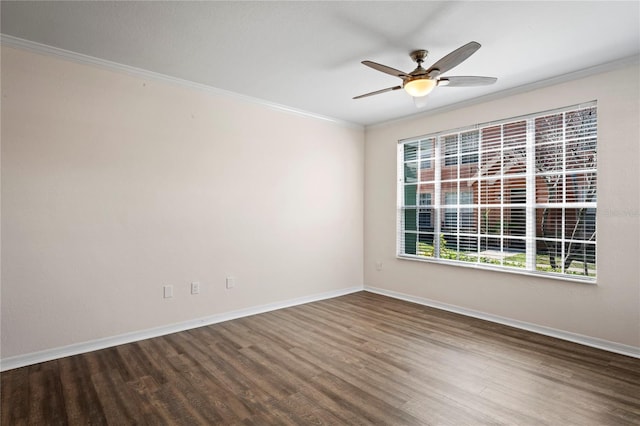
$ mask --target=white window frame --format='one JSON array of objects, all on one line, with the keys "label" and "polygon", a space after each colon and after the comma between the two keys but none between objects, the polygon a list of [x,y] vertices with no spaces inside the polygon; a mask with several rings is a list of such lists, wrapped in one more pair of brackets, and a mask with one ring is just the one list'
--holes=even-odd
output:
[{"label": "white window frame", "polygon": [[[580,189],[576,200],[569,202],[566,198],[569,190],[565,183],[562,189],[562,201],[542,203],[536,199],[536,182],[544,173],[536,170],[536,119],[556,114],[563,114],[562,135],[562,154],[560,174],[565,182],[569,176],[576,176],[575,171],[567,166],[567,141],[571,141],[564,116],[579,110],[590,109],[598,110],[596,101],[587,103],[451,130],[398,141],[398,204],[397,257],[404,259],[453,264],[461,266],[537,275],[567,280],[592,283],[596,282],[596,241],[581,239],[585,252],[593,252],[593,268],[589,270],[589,276],[579,275],[564,268],[565,247],[573,243],[565,231],[565,210],[573,209],[587,209],[587,215],[597,211],[597,197],[590,201],[585,200],[585,189]],[[482,263],[480,253],[481,237],[481,210],[490,206],[481,204],[480,197],[481,174],[480,167],[483,154],[490,152],[479,149],[476,163],[462,163],[463,156],[468,154],[468,149],[462,152],[462,135],[487,128],[521,122],[526,121],[526,138],[524,156],[523,165],[527,172],[519,175],[525,182],[525,203],[517,206],[525,209],[525,267],[510,267],[505,263],[498,265]],[[405,205],[405,165],[414,161],[405,159],[404,148],[407,144],[420,144],[431,138],[435,142],[431,149],[435,156],[428,162],[433,170],[432,208],[431,215],[433,234],[428,236],[433,242],[433,256],[420,255],[416,247],[415,253],[407,253],[406,247],[414,242],[418,248],[423,233],[419,232],[418,225],[421,193],[416,193],[416,228],[414,232],[404,226],[408,216],[406,210],[412,210],[414,205]],[[465,233],[465,229],[461,227],[461,212],[470,206],[460,204],[461,194],[472,189],[476,192],[476,201],[472,192],[471,199],[478,216],[474,231],[478,234],[477,253],[469,252],[477,261],[455,259],[440,257],[441,250],[440,242],[448,210],[454,207],[445,203],[444,194],[454,193],[458,201],[455,207],[457,226],[455,234],[459,244],[461,238],[474,237]],[[541,234],[537,235],[537,210],[547,208],[562,209],[562,230],[558,237],[547,237]],[[560,255],[561,268],[550,271],[539,271],[536,244],[543,241],[553,244]],[[463,183],[470,179],[460,177],[460,166],[477,163],[478,177],[477,187],[466,187]],[[456,164],[445,165],[445,139],[457,135]],[[442,187],[441,173],[445,167],[458,167],[457,189],[452,189],[450,180],[446,189]],[[500,250],[504,252],[503,240],[509,240],[503,226],[506,208],[514,207],[500,199],[500,204],[489,207],[500,207]],[[419,150],[416,156],[418,168],[417,179],[406,186],[415,184],[417,189],[421,187],[421,163],[425,158]],[[502,163],[500,175],[500,196],[507,194],[504,182],[513,176],[505,174]],[[597,117],[590,136],[596,139],[595,145],[597,150]],[[585,170],[597,177],[597,166]],[[506,152],[504,141],[500,143],[501,156]],[[405,240],[405,236],[413,233],[413,240]],[[584,259],[585,274],[588,265]],[[446,155],[452,155],[452,151],[448,150]]]}]

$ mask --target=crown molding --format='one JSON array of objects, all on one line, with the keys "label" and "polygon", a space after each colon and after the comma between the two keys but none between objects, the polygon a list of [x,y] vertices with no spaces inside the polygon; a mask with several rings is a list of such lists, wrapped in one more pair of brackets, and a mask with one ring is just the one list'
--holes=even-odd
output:
[{"label": "crown molding", "polygon": [[175,77],[98,58],[59,48],[4,34],[0,34],[0,45],[64,59],[73,62],[127,74],[133,76],[167,83],[217,95],[232,98],[259,105],[272,109],[296,115],[329,122],[351,128],[364,129],[363,125],[294,108],[257,98]]},{"label": "crown molding", "polygon": [[384,121],[366,126],[367,129],[372,129],[402,122],[431,116],[455,110],[470,106],[519,94],[575,80],[593,75],[615,70],[640,63],[640,55],[633,55],[624,58],[576,71],[531,83],[503,90],[441,107],[426,111],[402,117]]}]

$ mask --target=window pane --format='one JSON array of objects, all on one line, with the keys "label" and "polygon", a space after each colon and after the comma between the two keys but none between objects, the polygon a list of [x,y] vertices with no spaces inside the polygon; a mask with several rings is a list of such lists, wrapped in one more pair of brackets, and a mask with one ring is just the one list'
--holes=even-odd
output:
[{"label": "window pane", "polygon": [[562,139],[563,125],[562,113],[540,117],[535,119],[535,144],[541,144],[551,142],[559,141]]},{"label": "window pane", "polygon": [[480,233],[487,235],[499,235],[501,228],[501,208],[482,208],[480,220],[481,226]]},{"label": "window pane", "polygon": [[497,180],[483,180],[479,182],[480,194],[480,204],[498,204],[502,203],[502,178]]},{"label": "window pane", "polygon": [[596,271],[596,262],[595,243],[584,242],[582,243],[573,243],[569,245],[567,251],[567,261],[565,261],[565,269],[568,274],[574,275],[578,275],[595,277]]},{"label": "window pane", "polygon": [[457,209],[455,208],[445,208],[444,211],[444,216],[443,229],[448,230],[456,229],[457,227]]},{"label": "window pane", "polygon": [[418,149],[418,142],[411,142],[413,143],[408,143],[404,145],[404,162],[408,161],[415,160],[417,159]]},{"label": "window pane", "polygon": [[458,167],[456,162],[455,164],[450,166],[442,167],[441,172],[441,181],[454,181],[458,179]]},{"label": "window pane", "polygon": [[567,112],[565,116],[566,130],[566,138],[569,139],[590,137],[595,131],[597,120],[595,107]]},{"label": "window pane", "polygon": [[[476,224],[477,210],[472,207],[460,207],[460,220],[459,227],[462,232],[476,232]],[[473,205],[473,192],[469,191],[462,191],[460,194],[460,205]]]},{"label": "window pane", "polygon": [[503,133],[503,137],[504,141],[503,144],[505,149],[512,148],[522,147],[526,146],[526,121],[517,121],[519,122],[508,123],[504,124]]},{"label": "window pane", "polygon": [[444,136],[444,152],[445,158],[444,165],[447,166],[458,165],[458,136],[456,135]]},{"label": "window pane", "polygon": [[560,174],[546,174],[540,175],[536,178],[536,203],[559,203],[563,202],[564,184],[564,177]]},{"label": "window pane", "polygon": [[[477,211],[473,207],[474,200],[472,191],[462,191],[458,199],[458,192],[445,192],[443,204],[448,207],[444,207],[444,218],[443,227],[447,229],[458,229],[465,232],[475,232],[476,228],[476,217]],[[458,221],[458,212],[460,215],[460,221]]]},{"label": "window pane", "polygon": [[595,177],[595,173],[572,173],[565,176],[565,183],[566,201],[571,202],[587,202],[594,201],[596,181]]},{"label": "window pane", "polygon": [[567,142],[566,147],[567,152],[566,157],[566,168],[569,170],[581,170],[594,168],[597,160],[597,155],[595,147],[595,138],[588,139],[583,139]]},{"label": "window pane", "polygon": [[502,174],[502,156],[501,151],[494,151],[486,152],[482,151],[482,160],[480,166],[481,176],[488,177]]},{"label": "window pane", "polygon": [[[523,181],[511,180],[508,193],[509,199],[509,207],[505,209],[506,227],[504,234],[510,237],[526,237],[526,189]],[[511,250],[522,251],[525,249],[526,245],[524,238],[511,238],[506,241],[506,247]],[[517,206],[522,204],[522,208]]]},{"label": "window pane", "polygon": [[426,231],[433,231],[433,209],[421,208],[418,212],[419,215],[418,220],[418,230],[423,232]]},{"label": "window pane", "polygon": [[444,212],[444,219],[443,228],[448,229],[457,228],[457,192],[445,192],[444,197],[444,204],[450,207],[445,207]]},{"label": "window pane", "polygon": [[468,258],[462,260],[469,261],[477,261],[477,236],[463,235],[465,236],[460,236],[459,241],[459,251],[463,254]]},{"label": "window pane", "polygon": [[435,257],[434,246],[434,233],[420,233],[418,239],[418,254],[423,256],[430,257]]},{"label": "window pane", "polygon": [[470,164],[478,162],[478,151],[479,131],[473,131],[460,134],[460,142],[462,155],[461,160],[461,164]]},{"label": "window pane", "polygon": [[481,143],[480,143],[483,153],[494,152],[502,148],[502,126],[490,126],[492,127],[487,127],[481,130]]},{"label": "window pane", "polygon": [[444,259],[453,260],[457,260],[458,256],[457,247],[457,235],[448,233],[442,233],[440,240],[440,258]]},{"label": "window pane", "polygon": [[418,186],[414,184],[410,184],[412,185],[405,185],[404,188],[404,204],[408,206],[415,206],[417,201],[416,198],[417,190]]},{"label": "window pane", "polygon": [[562,252],[561,243],[548,240],[537,240],[536,243],[537,247],[536,252],[536,270],[543,272],[561,272],[562,258]]},{"label": "window pane", "polygon": [[407,183],[412,183],[417,182],[417,171],[418,163],[416,162],[413,162],[409,163],[405,163],[404,168],[404,182]]},{"label": "window pane", "polygon": [[511,147],[509,148],[505,148],[503,152],[503,174],[526,174],[526,147]]},{"label": "window pane", "polygon": [[564,209],[560,208],[543,208],[541,209],[535,209],[539,212],[537,214],[539,218],[539,225],[536,231],[536,238],[553,239],[557,239],[562,238],[563,218]]},{"label": "window pane", "polygon": [[434,138],[423,140],[420,143],[420,149],[421,169],[429,169],[432,167],[434,158]]},{"label": "window pane", "polygon": [[404,212],[404,229],[407,230],[411,231],[415,231],[417,230],[416,209],[406,209]]},{"label": "window pane", "polygon": [[460,222],[459,227],[462,232],[472,233],[476,233],[476,213],[475,209],[471,208],[461,208],[460,213]]},{"label": "window pane", "polygon": [[577,242],[590,241],[595,241],[596,237],[595,220],[595,209],[581,208],[569,208],[565,210],[565,226],[566,238],[571,241]]},{"label": "window pane", "polygon": [[404,233],[404,253],[409,254],[417,254],[417,235],[414,233]]},{"label": "window pane", "polygon": [[539,172],[545,173],[559,171],[563,169],[563,146],[562,142],[554,142],[536,145],[535,149],[535,159],[536,167]]}]

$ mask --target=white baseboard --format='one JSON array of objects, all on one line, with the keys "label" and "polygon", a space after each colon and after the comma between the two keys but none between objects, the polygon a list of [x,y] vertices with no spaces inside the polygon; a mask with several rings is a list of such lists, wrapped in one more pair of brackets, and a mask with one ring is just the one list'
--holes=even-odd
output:
[{"label": "white baseboard", "polygon": [[102,349],[128,343],[165,335],[231,320],[276,310],[345,295],[364,290],[362,286],[358,286],[326,292],[248,308],[214,315],[178,323],[89,341],[7,358],[0,360],[0,372],[65,357]]},{"label": "white baseboard", "polygon": [[173,333],[289,307],[341,296],[364,290],[365,291],[440,309],[521,329],[633,357],[640,358],[640,348],[546,327],[476,311],[394,291],[367,286],[362,287],[358,286],[263,305],[214,315],[169,325],[94,340],[7,358],[0,360],[0,371],[4,371],[70,356]]},{"label": "white baseboard", "polygon": [[365,286],[364,290],[370,292],[431,307],[480,319],[509,326],[568,341],[636,358],[640,358],[640,347],[631,346],[596,338],[573,333],[525,322],[498,316],[443,303],[428,299],[388,290],[369,286]]}]

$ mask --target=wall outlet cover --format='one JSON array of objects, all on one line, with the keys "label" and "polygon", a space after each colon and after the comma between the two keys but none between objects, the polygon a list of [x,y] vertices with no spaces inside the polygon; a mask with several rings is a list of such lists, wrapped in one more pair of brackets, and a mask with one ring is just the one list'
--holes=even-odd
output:
[{"label": "wall outlet cover", "polygon": [[173,286],[171,285],[167,285],[163,286],[163,297],[166,298],[172,298],[173,296]]},{"label": "wall outlet cover", "polygon": [[234,288],[236,283],[236,278],[234,277],[227,277],[226,280],[226,288],[229,289]]}]

